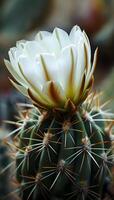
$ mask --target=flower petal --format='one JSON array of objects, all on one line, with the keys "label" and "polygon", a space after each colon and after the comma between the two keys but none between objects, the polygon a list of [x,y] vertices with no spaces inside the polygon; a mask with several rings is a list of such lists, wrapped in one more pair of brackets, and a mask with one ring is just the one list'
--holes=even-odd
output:
[{"label": "flower petal", "polygon": [[58,76],[59,67],[57,66],[57,62],[56,57],[52,54],[47,53],[45,54],[41,54],[39,57],[39,59],[40,69],[41,67],[45,78],[45,81],[56,80],[54,81],[58,80],[59,77]]},{"label": "flower petal", "polygon": [[25,52],[27,56],[35,62],[36,58],[36,56],[37,58],[39,54],[44,53],[46,52],[45,48],[42,46],[40,42],[39,43],[36,41],[27,41],[25,45]]},{"label": "flower petal", "polygon": [[25,78],[25,82],[26,80],[28,84],[27,78],[36,88],[41,88],[41,86],[45,81],[43,73],[44,73],[42,69],[39,64],[39,61],[33,62],[35,61],[32,61],[29,57],[25,56],[20,56],[19,59],[18,63],[19,67],[19,70],[21,67],[21,70],[20,71],[23,77],[24,80]]},{"label": "flower petal", "polygon": [[36,42],[37,41],[40,41],[44,39],[44,38],[52,35],[53,34],[47,31],[39,31],[35,37]]},{"label": "flower petal", "polygon": [[22,76],[18,76],[21,75],[16,72],[14,66],[13,68],[11,64],[8,60],[4,59],[5,64],[8,70],[16,80],[18,82],[24,85],[26,85],[25,81],[23,80]]},{"label": "flower petal", "polygon": [[57,66],[59,66],[59,79],[58,79],[61,85],[65,92],[66,97],[67,96],[71,94],[68,93],[72,90],[72,83],[71,85],[72,81],[74,84],[74,78],[73,78],[75,73],[76,65],[76,56],[77,58],[76,54],[76,52],[77,54],[75,45],[70,45],[68,46],[62,50],[62,51],[59,58],[57,60]]},{"label": "flower petal", "polygon": [[88,74],[91,68],[91,50],[90,43],[88,37],[84,31],[83,31],[84,45],[84,47],[86,59],[87,60],[86,65],[87,72]]},{"label": "flower petal", "polygon": [[44,108],[49,107],[47,108],[51,108],[55,106],[56,105],[52,103],[54,102],[50,100],[47,95],[38,93],[34,90],[32,88],[28,88],[28,94],[32,100],[35,104],[40,105],[40,107]]},{"label": "flower petal", "polygon": [[92,77],[96,66],[97,61],[98,47],[95,51],[94,55],[93,64],[90,70],[90,71],[86,76],[86,81],[85,88],[86,88],[91,80]]},{"label": "flower petal", "polygon": [[14,87],[24,95],[28,97],[28,93],[26,88],[16,83],[12,80],[10,78],[10,81]]},{"label": "flower petal", "polygon": [[83,40],[83,35],[81,30],[79,26],[77,26],[77,25],[73,27],[69,35],[69,37],[72,43],[76,45],[81,41],[79,40]]},{"label": "flower petal", "polygon": [[77,68],[75,76],[76,86],[79,87],[81,79],[85,71],[85,67],[86,63],[85,60],[84,43],[80,41],[77,47]]},{"label": "flower petal", "polygon": [[68,34],[63,30],[59,28],[55,28],[53,32],[53,36],[55,39],[55,40],[58,44],[60,49],[61,49],[69,45],[70,45],[70,40]]},{"label": "flower petal", "polygon": [[79,87],[76,87],[75,95],[73,101],[76,103],[74,104],[79,104],[80,102],[80,100],[84,92],[85,82],[85,75],[84,73],[80,80],[80,85],[77,86]]},{"label": "flower petal", "polygon": [[43,88],[43,90],[42,90],[44,94],[46,94],[49,98],[50,99],[54,102],[55,106],[61,106],[59,105],[63,106],[65,104],[66,98],[64,95],[64,92],[62,88],[59,83],[58,83],[54,81],[50,81],[46,82],[46,83]]},{"label": "flower petal", "polygon": [[18,64],[19,56],[24,52],[22,52],[18,49],[15,47],[13,48],[11,48],[8,53],[9,55],[10,60],[11,64],[12,67],[10,68],[15,69],[12,71],[15,71],[18,75],[18,77],[20,77],[22,82],[25,83],[25,80],[24,82],[23,77],[21,73],[20,72]]},{"label": "flower petal", "polygon": [[23,51],[26,43],[28,41],[24,40],[20,40],[16,42],[16,46],[19,50]]},{"label": "flower petal", "polygon": [[28,59],[26,58],[28,57],[20,57],[19,64],[20,71],[22,74],[27,83],[27,88],[29,88],[30,92],[31,90],[33,95],[36,99],[40,100],[39,99],[44,103],[46,103],[46,101],[49,105],[52,104],[51,100],[47,98],[48,97],[44,95],[41,90],[42,88],[42,86],[39,80],[38,79],[40,75],[40,73],[39,75],[37,68],[35,71],[35,68],[31,68],[35,66],[30,67],[32,66],[28,67],[30,66],[28,66],[30,63]]}]

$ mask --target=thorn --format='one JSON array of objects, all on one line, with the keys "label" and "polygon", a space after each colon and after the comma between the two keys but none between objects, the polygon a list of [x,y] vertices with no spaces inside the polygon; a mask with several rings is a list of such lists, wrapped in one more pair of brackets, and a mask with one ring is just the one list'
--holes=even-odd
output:
[{"label": "thorn", "polygon": [[110,122],[110,124],[105,128],[105,132],[110,136],[112,132],[112,129],[114,125],[114,121]]},{"label": "thorn", "polygon": [[69,99],[68,99],[65,105],[65,109],[66,109],[71,112],[75,112],[76,111],[76,107],[73,102]]},{"label": "thorn", "polygon": [[40,123],[46,119],[47,119],[49,113],[47,111],[43,111],[41,115],[39,117],[39,121]]}]

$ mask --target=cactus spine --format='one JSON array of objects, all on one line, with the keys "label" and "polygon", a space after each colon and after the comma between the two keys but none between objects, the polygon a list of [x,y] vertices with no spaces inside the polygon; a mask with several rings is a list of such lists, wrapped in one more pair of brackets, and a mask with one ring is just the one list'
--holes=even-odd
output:
[{"label": "cactus spine", "polygon": [[18,144],[19,142],[18,150],[16,153],[16,177],[20,185],[20,190],[19,194],[23,200],[35,200],[39,199],[46,200],[59,200],[70,199],[72,200],[77,199],[81,200],[92,199],[102,199],[103,187],[107,178],[111,181],[111,169],[113,162],[112,148],[110,136],[111,132],[112,122],[104,122],[107,121],[113,121],[110,117],[110,113],[106,113],[96,102],[98,95],[90,94],[83,104],[76,109],[70,103],[68,111],[40,111],[35,108],[28,111],[26,115],[24,114],[21,123],[21,130],[19,133]]}]

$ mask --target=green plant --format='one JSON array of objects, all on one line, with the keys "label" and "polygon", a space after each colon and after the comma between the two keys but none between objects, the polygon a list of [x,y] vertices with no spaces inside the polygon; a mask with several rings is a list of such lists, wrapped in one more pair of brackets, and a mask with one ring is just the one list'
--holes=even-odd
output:
[{"label": "green plant", "polygon": [[113,124],[113,114],[104,109],[105,104],[99,104],[99,94],[90,93],[93,81],[93,74],[96,63],[97,49],[95,52],[93,64],[91,67],[91,51],[89,41],[87,35],[76,25],[71,31],[69,36],[63,30],[56,28],[52,34],[47,32],[39,32],[34,41],[20,41],[15,48],[10,49],[9,53],[10,61],[5,61],[7,67],[14,77],[17,82],[11,81],[16,88],[31,99],[35,106],[28,106],[33,108],[20,112],[20,117],[17,123],[19,126],[15,132],[19,130],[16,142],[12,145],[16,148],[16,175],[19,185],[19,194],[22,200],[35,200],[40,199],[44,200],[77,199],[81,200],[96,199],[102,199],[104,186],[106,189],[107,178],[111,183],[111,170],[113,163],[113,159],[111,135],[111,131]]}]

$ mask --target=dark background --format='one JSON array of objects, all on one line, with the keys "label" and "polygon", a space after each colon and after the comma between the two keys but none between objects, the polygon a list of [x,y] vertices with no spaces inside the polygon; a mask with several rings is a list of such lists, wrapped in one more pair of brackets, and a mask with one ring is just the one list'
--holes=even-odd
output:
[{"label": "dark background", "polygon": [[[96,70],[95,75],[95,86],[99,90],[105,89],[105,98],[113,98],[113,81],[114,51],[114,0],[0,0],[0,123],[3,127],[3,119],[12,119],[15,113],[15,106],[16,102],[26,101],[26,99],[13,88],[8,78],[10,75],[4,65],[4,58],[8,58],[8,51],[10,47],[15,46],[16,41],[22,39],[30,39],[40,30],[45,30],[52,31],[55,26],[62,28],[69,32],[72,27],[77,24],[86,31],[90,39],[92,48],[92,55],[97,45],[99,48],[98,61]],[[112,106],[113,109],[113,103]]]}]

